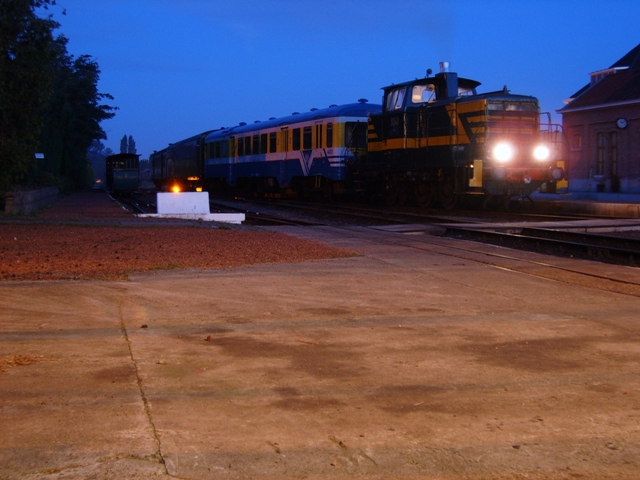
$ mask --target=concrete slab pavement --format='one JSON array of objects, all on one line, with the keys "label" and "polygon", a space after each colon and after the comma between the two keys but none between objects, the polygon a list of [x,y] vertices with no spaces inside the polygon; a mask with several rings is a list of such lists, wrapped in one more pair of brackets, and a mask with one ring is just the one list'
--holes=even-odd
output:
[{"label": "concrete slab pavement", "polygon": [[424,249],[385,243],[369,232],[295,227],[288,231],[361,252],[361,257],[308,263],[264,265],[207,272],[175,271],[133,276],[129,282],[0,284],[0,357],[5,359],[0,376],[0,479],[146,478],[167,477],[188,479],[377,478],[572,478],[633,478],[640,469],[640,337],[637,321],[640,298],[566,284]]}]

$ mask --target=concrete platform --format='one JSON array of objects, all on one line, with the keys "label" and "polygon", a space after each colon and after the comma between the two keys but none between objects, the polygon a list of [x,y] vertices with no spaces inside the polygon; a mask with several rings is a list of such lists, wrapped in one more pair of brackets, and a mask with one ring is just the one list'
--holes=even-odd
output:
[{"label": "concrete platform", "polygon": [[557,194],[535,193],[532,197],[538,209],[549,212],[558,213],[563,213],[586,214],[605,217],[630,218],[640,218],[640,194],[583,193],[571,192],[573,193]]},{"label": "concrete platform", "polygon": [[[638,269],[517,252],[537,262],[521,272],[513,269],[512,253],[486,244],[486,253],[504,263],[495,266],[465,252],[466,242],[424,235],[435,243],[425,244],[412,232],[394,233],[407,241],[388,242],[389,233],[367,228],[281,227],[272,229],[359,252],[352,258],[295,264],[274,264],[215,271],[170,271],[133,276],[129,282],[0,283],[0,426],[0,479],[230,478],[235,479],[461,479],[566,478],[633,479],[640,470],[640,294],[631,287]],[[575,284],[542,275],[556,263],[591,272],[594,283]],[[627,293],[597,289],[606,276],[627,279]]]}]

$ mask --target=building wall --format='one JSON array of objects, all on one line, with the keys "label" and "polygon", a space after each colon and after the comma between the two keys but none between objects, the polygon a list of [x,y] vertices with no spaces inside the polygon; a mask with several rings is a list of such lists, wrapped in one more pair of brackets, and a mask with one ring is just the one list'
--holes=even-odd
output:
[{"label": "building wall", "polygon": [[[563,113],[563,128],[567,141],[566,163],[569,181],[569,190],[575,192],[600,192],[640,193],[640,103],[631,104]],[[621,117],[627,120],[627,128],[620,128],[616,123]]]}]

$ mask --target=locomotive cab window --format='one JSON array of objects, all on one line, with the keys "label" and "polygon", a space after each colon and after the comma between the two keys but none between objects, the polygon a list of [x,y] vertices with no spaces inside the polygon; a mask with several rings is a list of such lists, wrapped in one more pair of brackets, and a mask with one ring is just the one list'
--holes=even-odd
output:
[{"label": "locomotive cab window", "polygon": [[387,96],[386,103],[386,108],[388,111],[401,109],[403,106],[405,94],[405,88],[401,87],[390,91]]},{"label": "locomotive cab window", "polygon": [[466,87],[459,87],[458,90],[458,96],[471,96],[476,94],[475,89]]},{"label": "locomotive cab window", "polygon": [[425,85],[417,85],[413,86],[411,99],[413,104],[419,104],[423,103],[432,102],[436,100],[436,89],[435,85],[431,84]]}]

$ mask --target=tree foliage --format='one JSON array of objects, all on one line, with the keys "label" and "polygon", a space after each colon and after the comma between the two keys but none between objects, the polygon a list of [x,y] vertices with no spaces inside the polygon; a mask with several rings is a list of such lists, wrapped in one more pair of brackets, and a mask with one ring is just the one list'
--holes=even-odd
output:
[{"label": "tree foliage", "polygon": [[105,99],[112,99],[111,95],[99,93],[97,87],[100,72],[97,63],[86,55],[75,58],[67,52],[67,38],[53,35],[59,25],[48,12],[49,7],[55,6],[55,0],[1,0],[0,5],[0,192],[26,181],[36,173],[35,152],[44,153],[44,164],[39,166],[44,172],[67,179],[75,186],[80,186],[86,179],[87,160],[86,153],[93,140],[107,138],[99,123],[114,116],[114,107],[100,104]]},{"label": "tree foliage", "polygon": [[137,152],[135,141],[131,135],[127,137],[126,133],[121,140],[120,145],[120,153],[124,154],[127,153],[132,154],[136,154]]}]

